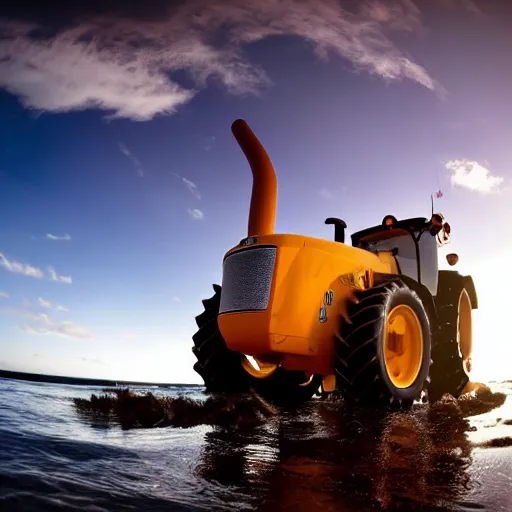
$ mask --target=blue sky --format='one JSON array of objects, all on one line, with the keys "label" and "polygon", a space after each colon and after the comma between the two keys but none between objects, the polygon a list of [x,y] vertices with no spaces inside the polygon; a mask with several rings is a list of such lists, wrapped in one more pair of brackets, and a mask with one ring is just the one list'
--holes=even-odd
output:
[{"label": "blue sky", "polygon": [[[476,316],[475,343],[482,377],[493,378],[496,362],[512,354],[503,339],[507,311],[489,282],[487,269],[508,264],[512,249],[505,230],[510,209],[512,77],[507,56],[512,36],[507,33],[512,13],[504,2],[436,1],[303,2],[266,0],[254,8],[235,0],[210,6],[205,2],[145,2],[144,16],[131,5],[103,13],[95,7],[50,13],[6,8],[0,19],[0,181],[0,368],[66,375],[173,382],[201,382],[192,369],[191,339],[202,300],[212,294],[211,283],[220,283],[222,254],[245,235],[251,188],[251,172],[229,129],[235,118],[245,119],[267,148],[278,174],[279,194],[276,230],[332,239],[332,226],[324,226],[326,216],[343,217],[350,233],[380,222],[385,214],[406,217],[430,214],[430,194],[441,186],[444,195],[436,204],[452,225],[453,238],[448,250],[460,253],[462,271],[472,273],[481,289],[481,309]],[[511,280],[505,275],[491,280],[502,288]]]}]

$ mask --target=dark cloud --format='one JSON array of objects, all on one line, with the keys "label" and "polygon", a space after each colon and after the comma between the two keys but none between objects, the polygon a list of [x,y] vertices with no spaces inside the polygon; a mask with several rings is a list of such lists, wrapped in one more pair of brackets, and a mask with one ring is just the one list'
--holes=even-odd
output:
[{"label": "dark cloud", "polygon": [[[397,32],[413,38],[422,28],[422,7],[426,2],[409,0],[346,2],[335,0],[262,0],[256,3],[243,0],[221,0],[210,2],[205,0],[132,2],[46,2],[26,13],[20,3],[4,6],[0,28],[4,36],[0,41],[0,87],[19,97],[26,107],[41,111],[60,112],[96,108],[109,112],[111,116],[143,121],[162,114],[171,114],[188,102],[203,88],[213,82],[233,94],[259,94],[273,83],[262,68],[249,61],[243,50],[249,45],[276,36],[294,36],[307,41],[317,58],[347,61],[355,68],[388,81],[407,79],[440,95],[445,91],[423,66],[396,45],[392,36]],[[468,9],[477,4],[471,0],[451,0],[450,5]],[[191,80],[188,85],[176,78],[184,74]],[[441,6],[448,0],[436,0]]]}]

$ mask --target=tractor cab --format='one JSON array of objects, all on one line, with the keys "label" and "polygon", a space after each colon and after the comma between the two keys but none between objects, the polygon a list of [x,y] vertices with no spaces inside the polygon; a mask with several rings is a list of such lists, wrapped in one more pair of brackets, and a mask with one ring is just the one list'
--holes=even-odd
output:
[{"label": "tractor cab", "polygon": [[412,218],[398,221],[393,215],[387,215],[379,225],[352,234],[352,245],[375,253],[384,252],[391,252],[395,259],[399,272],[426,286],[433,295],[437,293],[438,270],[439,269],[437,247],[443,245],[449,241],[450,227],[441,214],[436,213],[429,219],[422,217]]}]

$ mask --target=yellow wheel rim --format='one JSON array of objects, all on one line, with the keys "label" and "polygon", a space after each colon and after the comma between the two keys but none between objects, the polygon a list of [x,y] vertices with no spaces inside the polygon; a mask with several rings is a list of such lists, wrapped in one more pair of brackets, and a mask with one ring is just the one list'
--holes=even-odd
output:
[{"label": "yellow wheel rim", "polygon": [[458,341],[460,353],[463,360],[464,366],[467,373],[471,372],[472,340],[472,307],[470,298],[466,290],[464,289],[459,297],[458,312]]},{"label": "yellow wheel rim", "polygon": [[384,360],[387,374],[395,387],[400,388],[406,388],[412,385],[416,379],[421,369],[423,350],[423,334],[420,322],[415,312],[408,305],[398,305],[393,308],[386,319],[384,338]]},{"label": "yellow wheel rim", "polygon": [[242,366],[247,373],[253,377],[259,379],[264,379],[270,377],[277,369],[279,365],[272,363],[267,363],[256,358],[249,356],[244,355],[241,360]]},{"label": "yellow wheel rim", "polygon": [[307,379],[305,382],[299,384],[299,386],[304,387],[308,386],[313,380],[314,378],[314,374],[311,374]]}]

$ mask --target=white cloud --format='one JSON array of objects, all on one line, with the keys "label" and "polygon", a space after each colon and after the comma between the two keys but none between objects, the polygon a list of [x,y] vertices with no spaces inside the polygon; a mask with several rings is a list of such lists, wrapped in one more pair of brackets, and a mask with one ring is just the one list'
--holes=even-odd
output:
[{"label": "white cloud", "polygon": [[35,315],[29,315],[32,321],[30,323],[21,325],[20,328],[26,332],[33,334],[56,334],[68,337],[88,339],[93,337],[93,336],[89,329],[77,325],[70,321],[55,322],[46,314],[39,314]]},{"label": "white cloud", "polygon": [[200,220],[204,218],[204,212],[199,209],[190,209],[189,207],[188,211],[189,215],[194,219],[196,220]]},{"label": "white cloud", "polygon": [[204,147],[205,152],[206,151],[210,151],[213,147],[216,137],[214,136],[212,136],[207,138],[207,141]]},{"label": "white cloud", "polygon": [[[32,265],[13,260],[9,260],[4,254],[0,252],[0,266],[12,273],[18,273],[30,277],[41,279],[46,277],[44,272],[39,268]],[[69,276],[61,276],[57,274],[54,268],[50,266],[48,269],[50,279],[54,281],[71,284],[73,279]]]},{"label": "white cloud", "polygon": [[5,298],[5,299],[9,298],[9,294],[7,292],[1,291],[0,292],[0,298]]},{"label": "white cloud", "polygon": [[121,142],[118,144],[120,151],[130,159],[135,168],[136,172],[139,177],[144,177],[144,171],[140,162],[134,154],[128,149],[126,145]]},{"label": "white cloud", "polygon": [[177,296],[175,296],[172,298],[173,302],[179,303],[181,302],[181,298]]},{"label": "white cloud", "polygon": [[[190,99],[193,94],[170,81],[159,69],[156,62],[148,63],[144,57],[144,50],[130,52],[128,47],[120,48],[110,36],[116,37],[130,28],[125,26],[108,33],[109,29],[95,23],[70,29],[49,40],[35,40],[30,38],[27,32],[16,37],[3,39],[0,45],[0,84],[10,92],[20,96],[25,106],[45,111],[61,112],[89,108],[100,108],[115,112],[113,116],[144,120],[150,119],[158,113],[173,113],[176,107]],[[113,47],[108,45],[109,38],[114,43]],[[92,37],[87,41],[89,33]]]},{"label": "white cloud", "polygon": [[450,160],[445,165],[447,169],[451,172],[451,181],[452,185],[461,187],[486,194],[498,191],[504,180],[504,177],[493,176],[489,169],[475,161],[467,160]]},{"label": "white cloud", "polygon": [[47,239],[52,240],[56,240],[67,241],[71,240],[71,236],[68,234],[61,236],[54,235],[50,233],[47,233],[46,236]]},{"label": "white cloud", "polygon": [[332,192],[327,189],[320,189],[319,194],[323,199],[329,200],[333,198],[333,196]]},{"label": "white cloud", "polygon": [[38,299],[38,303],[40,307],[50,309],[52,309],[52,305],[50,301],[42,299],[40,296]]},{"label": "white cloud", "polygon": [[44,277],[44,272],[40,269],[29,264],[22,263],[15,260],[11,260],[7,259],[5,255],[0,252],[0,266],[2,266],[8,271],[14,273],[19,273],[23,275],[40,279]]},{"label": "white cloud", "polygon": [[[131,20],[121,16],[97,18],[65,30],[50,38],[30,36],[32,27],[6,21],[2,23],[2,38],[0,42],[0,86],[20,98],[25,106],[43,111],[60,112],[91,108],[106,110],[111,118],[127,118],[139,121],[149,120],[160,114],[173,114],[177,108],[188,102],[213,79],[234,94],[257,94],[272,82],[262,69],[251,63],[243,52],[243,46],[276,36],[296,36],[306,41],[320,58],[327,59],[329,53],[352,63],[355,68],[388,80],[410,79],[433,91],[442,92],[441,88],[423,67],[402,52],[387,35],[386,30],[416,32],[420,24],[418,10],[412,0],[402,0],[384,8],[381,2],[368,9],[365,3],[357,13],[343,10],[338,0],[263,0],[251,3],[244,0],[221,0],[213,3],[202,0],[190,0],[174,7],[172,15],[157,21]],[[188,88],[175,82],[171,73],[184,70],[195,84]],[[223,37],[216,37],[222,29]]]},{"label": "white cloud", "polygon": [[385,2],[378,0],[373,0],[361,3],[363,12],[367,13],[370,19],[383,24],[394,30],[409,32],[417,32],[422,31],[421,14],[420,10],[412,0],[390,1]]},{"label": "white cloud", "polygon": [[72,280],[71,276],[64,276],[58,275],[54,268],[50,266],[49,268],[48,266],[48,271],[50,275],[51,280],[58,282],[61,282],[67,284],[72,284]]},{"label": "white cloud", "polygon": [[190,180],[184,177],[183,177],[176,173],[173,173],[176,177],[180,179],[188,190],[200,201],[201,197],[200,193],[196,184]]},{"label": "white cloud", "polygon": [[[34,304],[42,308],[49,309],[53,309],[58,312],[69,312],[69,309],[62,305],[57,305],[54,307],[51,301],[43,298],[40,296]],[[22,304],[23,308],[14,310],[15,312],[32,317],[33,314],[30,310],[33,304],[29,299],[23,297]],[[2,296],[2,292],[0,292],[0,297]]]},{"label": "white cloud", "polygon": [[196,184],[186,178],[182,178],[182,180],[188,189],[196,198],[200,200],[201,198],[200,194],[198,191]]}]

